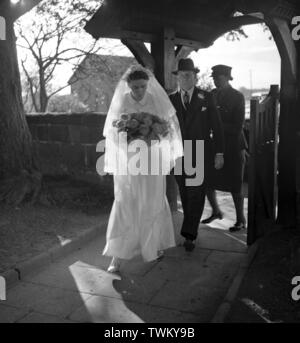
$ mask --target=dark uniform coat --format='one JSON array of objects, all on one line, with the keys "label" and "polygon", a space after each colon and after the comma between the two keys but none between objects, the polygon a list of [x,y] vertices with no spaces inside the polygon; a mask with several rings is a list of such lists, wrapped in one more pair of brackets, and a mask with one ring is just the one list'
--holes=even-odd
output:
[{"label": "dark uniform coat", "polygon": [[224,167],[220,170],[211,170],[208,182],[212,188],[219,190],[237,193],[241,191],[245,161],[245,150],[247,146],[246,140],[243,131],[245,116],[245,102],[243,94],[229,86],[228,88],[222,89],[215,89],[211,92],[214,94],[221,117],[224,134],[225,143],[224,162]]},{"label": "dark uniform coat", "polygon": [[204,172],[204,183],[198,186],[187,186],[186,181],[189,177],[183,173],[183,175],[174,175],[178,184],[184,213],[184,219],[181,231],[182,236],[192,239],[196,239],[198,227],[204,206],[205,198],[205,188],[207,168],[209,164],[208,160],[212,155],[205,152],[210,149],[213,140],[215,151],[222,153],[224,149],[223,131],[220,116],[217,109],[213,94],[195,87],[189,104],[186,109],[182,103],[181,94],[179,91],[170,95],[170,100],[175,108],[179,122],[183,140],[190,140],[192,143],[192,153],[193,167],[196,167],[196,140],[204,140],[205,159]]}]

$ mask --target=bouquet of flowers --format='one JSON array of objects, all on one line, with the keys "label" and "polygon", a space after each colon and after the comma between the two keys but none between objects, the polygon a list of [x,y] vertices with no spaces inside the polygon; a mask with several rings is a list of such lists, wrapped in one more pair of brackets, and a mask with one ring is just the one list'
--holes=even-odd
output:
[{"label": "bouquet of flowers", "polygon": [[153,140],[160,140],[161,137],[168,135],[170,129],[169,124],[166,120],[162,119],[155,115],[149,113],[143,112],[138,113],[122,114],[119,120],[113,121],[113,126],[117,128],[119,132],[127,132],[127,140],[128,144],[132,141],[136,139],[141,139],[145,141],[149,146]]}]

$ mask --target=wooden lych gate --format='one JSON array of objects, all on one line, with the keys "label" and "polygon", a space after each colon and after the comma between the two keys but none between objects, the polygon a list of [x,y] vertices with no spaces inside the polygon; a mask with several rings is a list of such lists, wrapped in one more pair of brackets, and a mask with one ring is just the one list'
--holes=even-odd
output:
[{"label": "wooden lych gate", "polygon": [[[256,0],[237,1],[233,0],[191,0],[187,1],[171,0],[152,1],[148,0],[105,0],[100,8],[88,22],[85,28],[95,39],[102,37],[120,39],[122,43],[128,47],[139,63],[153,70],[157,78],[167,91],[175,90],[176,81],[171,72],[175,69],[180,58],[187,57],[191,52],[211,46],[217,38],[228,32],[249,24],[266,23],[272,34],[281,58],[280,113],[279,135],[281,140],[278,145],[278,99],[276,87],[272,87],[269,95],[262,103],[254,99],[251,104],[250,154],[249,185],[248,244],[252,244],[257,238],[268,232],[277,214],[277,222],[283,227],[295,226],[298,218],[300,227],[300,204],[297,209],[296,194],[298,190],[300,200],[300,186],[296,187],[296,179],[300,183],[300,172],[300,153],[292,153],[293,149],[300,149],[296,142],[297,133],[300,129],[300,122],[298,114],[299,105],[300,55],[300,42],[293,41],[291,34],[291,18],[298,14],[297,9],[298,0],[270,0],[266,1]],[[168,177],[167,194],[172,210],[177,208],[175,181]],[[277,173],[277,144],[278,146],[278,176]],[[299,159],[299,167],[295,167],[297,158]]]},{"label": "wooden lych gate", "polygon": [[269,94],[265,99],[261,101],[255,98],[251,99],[250,110],[249,152],[250,152],[248,175],[249,175],[248,194],[248,228],[247,243],[251,244],[258,238],[269,232],[274,226],[276,220],[277,204],[277,181],[278,135],[279,109],[279,87],[272,84]]}]

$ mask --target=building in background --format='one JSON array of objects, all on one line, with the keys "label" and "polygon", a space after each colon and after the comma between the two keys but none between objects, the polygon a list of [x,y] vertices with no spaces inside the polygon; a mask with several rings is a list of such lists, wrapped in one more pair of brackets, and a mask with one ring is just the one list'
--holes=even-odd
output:
[{"label": "building in background", "polygon": [[71,88],[71,94],[76,96],[80,102],[87,106],[89,111],[100,112],[107,112],[116,86],[121,77],[130,65],[137,63],[135,59],[132,57],[109,55],[99,55],[93,54],[86,57],[81,63],[68,82]]}]

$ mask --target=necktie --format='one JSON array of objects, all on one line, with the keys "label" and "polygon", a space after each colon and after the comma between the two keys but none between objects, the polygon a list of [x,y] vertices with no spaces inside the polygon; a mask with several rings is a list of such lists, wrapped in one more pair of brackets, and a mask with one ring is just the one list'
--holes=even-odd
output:
[{"label": "necktie", "polygon": [[186,107],[186,109],[189,104],[189,95],[187,91],[186,91],[183,96],[183,99],[185,107]]}]

